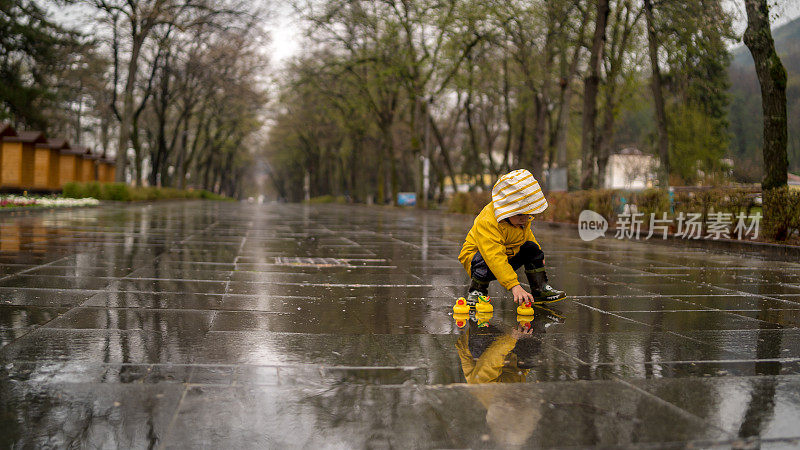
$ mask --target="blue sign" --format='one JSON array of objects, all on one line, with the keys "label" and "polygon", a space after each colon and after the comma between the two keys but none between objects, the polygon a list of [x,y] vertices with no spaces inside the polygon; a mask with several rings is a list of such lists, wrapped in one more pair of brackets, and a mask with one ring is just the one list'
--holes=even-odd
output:
[{"label": "blue sign", "polygon": [[398,206],[416,206],[416,193],[412,192],[402,192],[397,195],[397,202]]}]

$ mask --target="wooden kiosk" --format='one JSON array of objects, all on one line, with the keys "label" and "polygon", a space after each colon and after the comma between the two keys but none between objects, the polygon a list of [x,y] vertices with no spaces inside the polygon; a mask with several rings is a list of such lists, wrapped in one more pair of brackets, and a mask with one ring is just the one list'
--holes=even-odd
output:
[{"label": "wooden kiosk", "polygon": [[57,190],[59,187],[58,177],[59,178],[60,149],[69,147],[66,140],[62,139],[49,139],[45,142],[35,144],[33,183],[31,187],[38,190]]},{"label": "wooden kiosk", "polygon": [[2,138],[2,154],[0,157],[0,186],[8,188],[23,189],[32,188],[34,183],[35,161],[35,145],[47,142],[43,132],[32,131],[30,132],[21,132],[16,136],[7,136]]},{"label": "wooden kiosk", "polygon": [[82,167],[81,172],[82,177],[80,181],[87,182],[94,181],[98,180],[97,179],[96,163],[99,158],[93,154],[89,148],[86,148],[84,152],[81,155],[81,163]]},{"label": "wooden kiosk", "polygon": [[82,168],[81,163],[80,156],[83,152],[82,147],[74,148],[68,147],[60,150],[59,165],[59,188],[62,188],[67,182],[81,181],[80,174],[78,170]]},{"label": "wooden kiosk", "polygon": [[34,183],[37,188],[43,188],[49,190],[57,190],[61,188],[60,177],[60,171],[61,151],[71,149],[67,139],[48,139],[46,144],[41,144],[37,145],[35,159],[36,171],[34,175]]},{"label": "wooden kiosk", "polygon": [[107,183],[115,182],[115,174],[116,172],[115,159],[103,156],[99,159],[98,164],[98,181],[102,182]]}]

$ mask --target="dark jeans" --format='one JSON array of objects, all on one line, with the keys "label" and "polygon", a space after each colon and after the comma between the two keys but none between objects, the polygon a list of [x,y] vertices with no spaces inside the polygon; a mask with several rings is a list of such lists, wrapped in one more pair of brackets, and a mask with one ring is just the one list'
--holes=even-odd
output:
[{"label": "dark jeans", "polygon": [[[507,260],[515,271],[524,265],[526,270],[532,271],[538,268],[544,267],[544,254],[540,247],[533,241],[528,241],[523,244],[518,252]],[[484,282],[489,282],[497,279],[491,271],[480,253],[478,251],[474,256],[471,262],[471,278]]]}]

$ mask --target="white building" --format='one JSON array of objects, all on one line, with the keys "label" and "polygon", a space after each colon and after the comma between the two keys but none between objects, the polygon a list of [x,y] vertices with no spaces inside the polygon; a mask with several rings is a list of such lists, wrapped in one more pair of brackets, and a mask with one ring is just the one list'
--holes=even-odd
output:
[{"label": "white building", "polygon": [[635,148],[630,147],[623,149],[617,153],[610,156],[607,166],[604,187],[608,189],[618,189],[635,190],[653,187],[654,183],[657,178],[657,173],[658,161],[651,155],[646,154]]}]

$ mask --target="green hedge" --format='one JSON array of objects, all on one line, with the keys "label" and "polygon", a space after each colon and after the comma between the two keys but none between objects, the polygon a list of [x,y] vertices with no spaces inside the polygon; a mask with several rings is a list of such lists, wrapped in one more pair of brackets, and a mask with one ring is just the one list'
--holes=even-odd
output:
[{"label": "green hedge", "polygon": [[66,198],[94,198],[100,200],[123,201],[148,201],[164,199],[196,199],[229,200],[229,198],[215,194],[205,190],[184,190],[162,187],[136,187],[123,183],[111,183],[89,182],[83,183],[71,182],[66,183],[62,191],[62,196]]},{"label": "green hedge", "polygon": [[786,240],[792,237],[796,233],[800,233],[800,191],[796,190],[790,190],[786,187],[769,190],[764,193],[764,235],[769,238],[776,240]]},{"label": "green hedge", "polygon": [[344,196],[322,195],[324,196],[313,197],[308,200],[307,203],[315,204],[334,203],[344,204],[348,202]]}]

